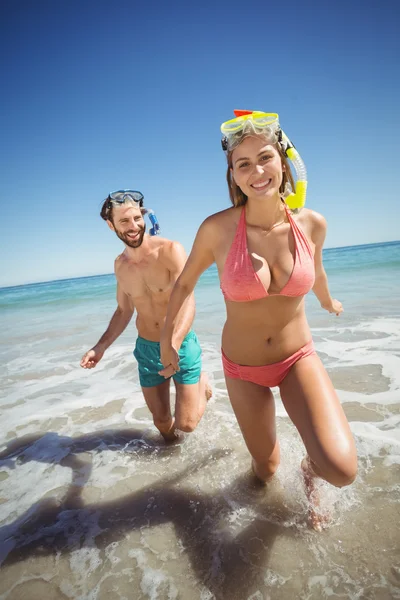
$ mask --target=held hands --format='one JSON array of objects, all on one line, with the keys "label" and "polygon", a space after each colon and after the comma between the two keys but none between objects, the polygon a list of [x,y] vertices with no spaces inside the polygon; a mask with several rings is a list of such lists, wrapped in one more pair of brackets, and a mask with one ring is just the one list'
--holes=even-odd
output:
[{"label": "held hands", "polygon": [[161,358],[161,362],[164,368],[158,373],[167,379],[173,375],[180,370],[179,365],[179,356],[177,351],[170,342],[161,340],[160,344]]},{"label": "held hands", "polygon": [[322,308],[326,310],[330,313],[335,313],[338,317],[344,310],[341,302],[335,299],[332,299],[330,303],[331,304],[322,305],[321,303]]},{"label": "held hands", "polygon": [[100,361],[104,354],[104,350],[96,346],[92,348],[92,349],[85,353],[81,360],[80,365],[83,368],[87,369],[91,369],[97,366],[98,362]]}]

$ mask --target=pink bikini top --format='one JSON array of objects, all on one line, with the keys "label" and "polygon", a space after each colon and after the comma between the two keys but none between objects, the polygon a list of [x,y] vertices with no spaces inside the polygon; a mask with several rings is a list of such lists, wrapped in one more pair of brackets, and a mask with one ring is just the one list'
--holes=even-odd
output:
[{"label": "pink bikini top", "polygon": [[293,233],[295,244],[295,253],[293,269],[288,281],[280,292],[272,294],[268,293],[255,271],[248,251],[245,214],[245,207],[243,207],[235,236],[227,257],[221,279],[220,287],[226,300],[237,302],[244,302],[256,300],[270,296],[285,296],[296,297],[305,295],[312,289],[315,279],[314,258],[308,240],[291,215],[289,209],[285,206],[286,213]]}]

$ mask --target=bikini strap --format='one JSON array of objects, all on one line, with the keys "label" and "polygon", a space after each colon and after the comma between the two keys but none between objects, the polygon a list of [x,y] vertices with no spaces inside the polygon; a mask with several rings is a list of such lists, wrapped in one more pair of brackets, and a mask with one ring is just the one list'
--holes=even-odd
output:
[{"label": "bikini strap", "polygon": [[292,218],[291,212],[289,208],[285,202],[283,201],[285,211],[288,218],[291,223],[293,220],[293,216]]},{"label": "bikini strap", "polygon": [[246,249],[247,247],[247,237],[246,226],[245,209],[245,205],[243,205],[238,224],[237,229],[235,235],[235,240],[236,244],[240,244],[241,248],[245,247]]},{"label": "bikini strap", "polygon": [[296,239],[300,242],[300,246],[306,250],[310,257],[314,257],[308,240],[305,234],[298,224],[297,224],[292,215],[289,207],[284,202],[285,210],[287,215],[294,235]]}]

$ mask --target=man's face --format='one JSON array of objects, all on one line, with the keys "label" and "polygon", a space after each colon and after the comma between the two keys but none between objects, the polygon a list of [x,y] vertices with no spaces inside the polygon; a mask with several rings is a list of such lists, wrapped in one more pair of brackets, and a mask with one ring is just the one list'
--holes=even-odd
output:
[{"label": "man's face", "polygon": [[142,243],[146,228],[143,216],[139,207],[138,206],[126,205],[122,204],[118,206],[114,205],[112,210],[113,222],[108,221],[110,228],[113,229],[120,240],[129,247],[134,248],[138,248]]}]

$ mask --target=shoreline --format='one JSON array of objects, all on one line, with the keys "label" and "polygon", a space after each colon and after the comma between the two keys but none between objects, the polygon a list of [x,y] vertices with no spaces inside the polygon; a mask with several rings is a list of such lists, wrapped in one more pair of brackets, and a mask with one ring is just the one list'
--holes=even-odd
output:
[{"label": "shoreline", "polygon": [[[0,285],[0,291],[10,290],[23,287],[29,287],[37,285],[59,283],[72,281],[82,279],[87,279],[113,276],[115,273],[96,273],[98,274],[78,275],[71,277],[63,277],[56,279],[29,281],[24,283],[20,283],[8,285]],[[336,246],[323,249],[323,254],[329,253],[337,250],[341,251],[363,249],[386,246],[390,246],[400,244],[400,240],[390,240],[392,241],[368,243],[353,245]]]}]

